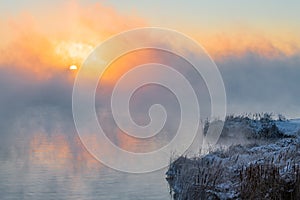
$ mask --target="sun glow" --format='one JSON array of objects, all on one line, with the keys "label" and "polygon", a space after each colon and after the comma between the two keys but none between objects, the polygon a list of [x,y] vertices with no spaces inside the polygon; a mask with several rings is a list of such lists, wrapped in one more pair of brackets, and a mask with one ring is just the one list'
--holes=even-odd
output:
[{"label": "sun glow", "polygon": [[77,70],[77,66],[76,65],[72,65],[68,68],[71,70]]},{"label": "sun glow", "polygon": [[62,56],[66,59],[68,60],[72,60],[76,62],[83,62],[83,61],[89,54],[93,49],[94,48],[92,45],[79,42],[72,42],[60,41],[56,46],[55,51],[57,55]]}]

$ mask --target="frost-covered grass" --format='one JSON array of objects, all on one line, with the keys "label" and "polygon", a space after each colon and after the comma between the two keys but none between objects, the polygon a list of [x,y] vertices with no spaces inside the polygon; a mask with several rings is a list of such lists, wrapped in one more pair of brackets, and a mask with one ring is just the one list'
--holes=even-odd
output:
[{"label": "frost-covered grass", "polygon": [[[238,134],[243,135],[229,147],[217,148],[206,154],[195,158],[179,157],[172,162],[166,174],[174,199],[186,200],[193,199],[300,199],[300,183],[299,179],[300,151],[300,139],[299,134],[300,124],[300,120],[272,119],[271,116],[261,115],[256,115],[259,117],[239,116],[227,116],[220,143],[226,143],[226,140],[236,139]],[[239,140],[242,144],[236,144]]]},{"label": "frost-covered grass", "polygon": [[244,169],[240,170],[240,199],[278,199],[282,200],[289,199],[298,200],[300,196],[300,169],[298,164],[294,163],[287,163],[286,168],[291,168],[282,172],[282,168],[272,163],[266,163],[262,164],[252,164]]}]

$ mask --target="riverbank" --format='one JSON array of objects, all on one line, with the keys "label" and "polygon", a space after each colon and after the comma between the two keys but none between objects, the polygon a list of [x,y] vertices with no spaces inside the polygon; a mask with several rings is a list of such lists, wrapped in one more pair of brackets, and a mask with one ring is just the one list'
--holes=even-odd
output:
[{"label": "riverbank", "polygon": [[[189,199],[300,199],[300,172],[299,168],[300,160],[300,120],[296,119],[288,120],[279,118],[275,120],[266,115],[259,118],[251,118],[243,116],[234,117],[234,115],[226,118],[224,128],[219,143],[219,147],[204,155],[192,158],[182,157],[175,159],[170,165],[166,174],[173,198],[177,200]],[[213,126],[213,123],[208,124]]]}]

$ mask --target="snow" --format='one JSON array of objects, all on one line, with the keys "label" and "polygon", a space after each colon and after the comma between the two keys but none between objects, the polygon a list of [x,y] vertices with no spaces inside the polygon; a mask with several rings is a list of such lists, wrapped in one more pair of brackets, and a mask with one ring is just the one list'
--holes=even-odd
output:
[{"label": "snow", "polygon": [[[241,120],[233,118],[225,123],[225,129],[229,132],[224,134],[227,136],[223,140],[235,138],[237,134],[241,134],[237,137],[246,136],[243,134],[237,132],[240,131],[251,130],[256,134],[260,134],[263,127],[271,127],[274,123],[279,131],[283,133],[284,137],[264,138],[260,140],[253,140],[249,139],[249,143],[229,146],[225,149],[218,149],[205,155],[202,155],[196,158],[186,160],[183,159],[180,165],[180,170],[184,170],[179,177],[177,174],[171,173],[178,170],[176,162],[171,165],[167,173],[170,176],[176,177],[169,183],[174,192],[183,194],[188,191],[180,187],[183,185],[181,181],[185,181],[185,189],[187,184],[194,185],[193,179],[188,184],[185,178],[190,171],[196,167],[200,169],[207,168],[211,170],[216,170],[212,173],[216,173],[222,170],[222,176],[220,176],[215,186],[215,190],[209,189],[209,193],[214,194],[221,199],[228,199],[237,198],[238,200],[240,185],[238,175],[242,168],[244,168],[253,164],[261,164],[272,163],[279,167],[279,172],[282,177],[291,178],[288,174],[292,172],[293,163],[300,164],[300,134],[298,134],[300,129],[300,119],[292,119],[283,121],[275,120],[268,121],[256,120],[245,118]],[[194,177],[190,173],[188,177]],[[210,172],[206,172],[210,177]]]}]

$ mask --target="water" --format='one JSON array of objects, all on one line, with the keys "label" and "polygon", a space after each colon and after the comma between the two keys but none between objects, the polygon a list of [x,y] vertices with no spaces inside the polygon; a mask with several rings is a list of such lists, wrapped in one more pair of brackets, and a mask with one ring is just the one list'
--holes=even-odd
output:
[{"label": "water", "polygon": [[131,174],[119,172],[108,168],[97,161],[85,151],[75,133],[66,133],[57,131],[35,130],[29,129],[26,126],[16,132],[12,131],[7,131],[2,134],[0,152],[0,197],[2,200],[9,199],[84,199],[88,200],[91,199],[132,199],[130,200],[139,199],[170,199],[169,190],[167,183],[164,178],[165,169],[151,173],[145,174]]}]

